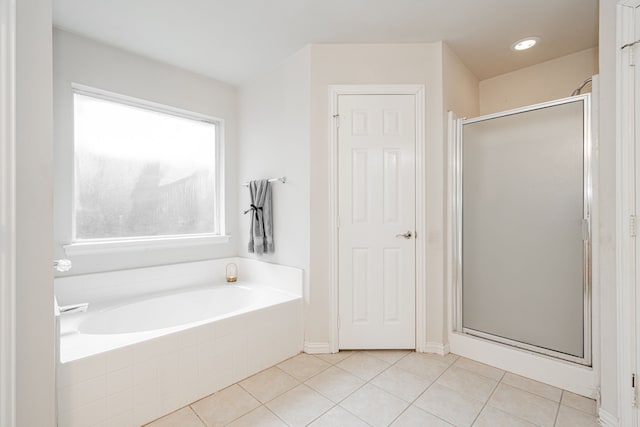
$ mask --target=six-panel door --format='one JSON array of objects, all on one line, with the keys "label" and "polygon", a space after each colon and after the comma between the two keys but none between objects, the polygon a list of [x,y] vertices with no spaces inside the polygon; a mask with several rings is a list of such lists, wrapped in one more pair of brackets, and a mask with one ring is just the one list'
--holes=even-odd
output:
[{"label": "six-panel door", "polygon": [[340,123],[338,131],[339,197],[339,348],[344,349],[362,349],[415,348],[415,152],[416,124],[414,95],[340,95],[338,102]]}]

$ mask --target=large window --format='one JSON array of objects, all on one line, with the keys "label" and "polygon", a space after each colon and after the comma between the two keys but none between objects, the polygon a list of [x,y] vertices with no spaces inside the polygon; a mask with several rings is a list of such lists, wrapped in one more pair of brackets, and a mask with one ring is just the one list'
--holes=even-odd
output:
[{"label": "large window", "polygon": [[74,91],[74,152],[73,243],[152,240],[181,237],[212,236],[221,234],[220,214],[218,140],[219,142],[220,122],[197,115],[132,100],[83,91]]}]

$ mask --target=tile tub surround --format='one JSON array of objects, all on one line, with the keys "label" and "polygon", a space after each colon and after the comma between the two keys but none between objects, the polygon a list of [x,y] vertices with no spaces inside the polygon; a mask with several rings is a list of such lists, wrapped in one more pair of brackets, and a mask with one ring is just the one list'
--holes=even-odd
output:
[{"label": "tile tub surround", "polygon": [[[265,277],[269,270],[274,271],[271,280],[279,283],[282,290],[299,289],[298,296],[277,304],[203,324],[89,356],[80,358],[66,357],[67,362],[58,364],[58,402],[60,427],[100,427],[139,426],[206,396],[299,353],[302,347],[302,322],[301,271],[280,266],[260,266],[264,283],[272,284]],[[63,298],[72,299],[75,283],[65,289],[65,279],[58,279],[56,291],[68,292]],[[253,261],[245,264],[241,260],[233,259],[244,271],[246,280],[251,277],[248,270]],[[88,302],[103,305],[105,300],[99,292],[95,299]],[[190,420],[190,412],[183,412],[184,420]],[[219,260],[223,270],[228,260]],[[198,266],[203,272],[210,264]],[[176,274],[176,266],[168,266],[172,272]],[[152,271],[150,276],[157,275],[158,271]],[[142,274],[137,270],[133,276]],[[191,278],[199,276],[192,273]]]},{"label": "tile tub surround", "polygon": [[470,360],[451,354],[444,357],[407,351],[382,350],[312,355],[300,354],[150,423],[146,427],[272,426],[277,427],[310,425],[314,427],[331,426],[428,426],[525,427],[529,426],[584,427],[598,426],[595,401]]}]

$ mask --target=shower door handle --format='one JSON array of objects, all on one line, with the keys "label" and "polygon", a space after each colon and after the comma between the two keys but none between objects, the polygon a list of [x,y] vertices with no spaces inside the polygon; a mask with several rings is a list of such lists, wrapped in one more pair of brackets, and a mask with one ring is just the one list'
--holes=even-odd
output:
[{"label": "shower door handle", "polygon": [[404,237],[406,239],[410,239],[412,236],[412,232],[408,230],[404,233],[400,234],[397,234],[396,237]]}]

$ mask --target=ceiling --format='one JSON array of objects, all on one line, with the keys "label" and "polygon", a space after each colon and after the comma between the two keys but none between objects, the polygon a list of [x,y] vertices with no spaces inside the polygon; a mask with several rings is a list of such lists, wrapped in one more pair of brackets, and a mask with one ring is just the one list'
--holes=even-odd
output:
[{"label": "ceiling", "polygon": [[[598,0],[179,0],[53,0],[54,26],[239,86],[274,68],[288,56],[310,43],[417,43],[444,40],[480,80],[595,46],[598,39]],[[515,52],[510,50],[511,43],[526,36],[539,36],[543,42],[529,51]]]}]

